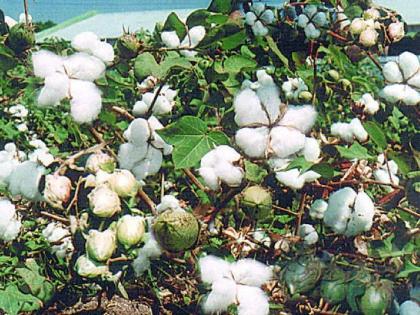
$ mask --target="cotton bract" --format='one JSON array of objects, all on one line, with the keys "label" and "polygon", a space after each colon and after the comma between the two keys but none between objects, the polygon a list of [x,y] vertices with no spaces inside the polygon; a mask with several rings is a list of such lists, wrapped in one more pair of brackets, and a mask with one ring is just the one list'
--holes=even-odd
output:
[{"label": "cotton bract", "polygon": [[201,160],[199,172],[208,187],[213,190],[219,190],[222,182],[231,187],[237,187],[241,184],[244,174],[244,172],[242,168],[233,164],[241,159],[241,155],[232,148],[226,145],[221,145],[207,153]]},{"label": "cotton bract", "polygon": [[298,16],[297,23],[299,27],[304,29],[305,35],[307,39],[311,40],[319,38],[321,35],[321,29],[328,25],[328,20],[327,16],[325,12],[318,11],[318,8],[314,5],[308,5],[303,9],[303,13]]},{"label": "cotton bract", "polygon": [[270,280],[273,276],[271,268],[259,262],[252,259],[243,259],[233,263],[229,263],[220,258],[210,255],[200,259],[199,264],[202,281],[211,285],[211,291],[207,296],[203,304],[203,311],[208,314],[226,311],[230,304],[238,304],[239,314],[267,315],[269,311],[268,299],[264,292],[261,290],[260,286]]},{"label": "cotton bract", "polygon": [[266,9],[265,4],[261,3],[254,3],[251,7],[251,11],[247,12],[245,16],[245,23],[250,26],[255,36],[263,36],[267,35],[269,31],[267,25],[273,23],[275,18],[273,10]]},{"label": "cotton bract", "polygon": [[400,102],[406,105],[416,105],[420,104],[420,63],[418,58],[415,54],[408,52],[404,52],[398,57],[396,61],[389,61],[383,68],[383,74],[387,84],[380,94],[387,102],[394,104]]},{"label": "cotton bract", "polygon": [[0,218],[1,216],[0,225],[0,240],[6,241],[11,241],[15,239],[20,232],[21,226],[22,225],[20,220],[16,213],[15,206],[7,199],[0,199]]},{"label": "cotton bract", "polygon": [[373,202],[367,194],[363,192],[356,193],[352,188],[346,187],[335,192],[330,196],[327,209],[324,215],[324,223],[331,228],[336,233],[348,236],[355,236],[369,230],[372,226],[375,210]]}]

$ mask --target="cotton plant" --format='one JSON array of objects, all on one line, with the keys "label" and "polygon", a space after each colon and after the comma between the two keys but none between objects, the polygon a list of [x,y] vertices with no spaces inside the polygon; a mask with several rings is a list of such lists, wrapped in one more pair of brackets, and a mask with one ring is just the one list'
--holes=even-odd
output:
[{"label": "cotton plant", "polygon": [[102,107],[102,101],[101,92],[97,86],[92,82],[103,76],[107,65],[113,62],[114,56],[113,48],[110,44],[100,41],[98,37],[93,33],[89,32],[84,32],[75,36],[72,41],[72,46],[77,52],[66,57],[60,56],[52,52],[45,50],[41,50],[32,54],[32,59],[35,77],[36,76],[44,79],[44,85],[40,91],[37,100],[37,105],[41,107],[54,107],[59,105],[63,99],[70,99],[70,113],[73,119],[78,123],[90,123],[98,117]]},{"label": "cotton plant", "polygon": [[420,65],[419,58],[414,54],[410,52],[402,52],[395,61],[390,61],[384,65],[382,71],[387,85],[383,89],[380,95],[388,102],[392,104],[400,103],[407,105],[416,105],[420,104]]},{"label": "cotton plant", "polygon": [[56,222],[51,222],[42,230],[42,234],[47,241],[47,242],[51,243],[51,252],[59,258],[63,259],[67,258],[70,259],[74,251],[74,247],[72,241],[72,236],[70,230],[66,228],[61,224]]},{"label": "cotton plant", "polygon": [[[145,115],[149,112],[156,116],[164,115],[170,113],[175,104],[174,100],[178,92],[172,89],[167,85],[165,85],[161,88],[156,88],[154,92],[148,92],[143,94],[141,100],[135,103],[133,109],[133,114],[136,116],[140,116]],[[155,103],[153,102],[156,97]],[[151,107],[153,103],[153,109]],[[159,94],[156,96],[157,92]]]},{"label": "cotton plant", "polygon": [[260,287],[273,278],[273,273],[271,267],[252,259],[243,259],[230,263],[216,256],[211,255],[203,257],[199,261],[200,275],[203,282],[211,285],[211,290],[205,299],[202,306],[205,314],[213,314],[227,311],[228,307],[233,304],[236,304],[238,308],[238,315],[269,315],[269,307],[268,298],[264,292]]},{"label": "cotton plant", "polygon": [[22,225],[20,218],[16,212],[15,205],[8,199],[0,199],[0,218],[1,216],[0,225],[0,240],[7,242],[12,241],[17,238],[20,232]]},{"label": "cotton plant", "polygon": [[[308,97],[308,96],[304,94],[308,94],[311,95],[309,91],[308,87],[305,83],[301,78],[288,78],[288,80],[283,83],[282,86],[282,90],[284,93],[287,100],[298,101],[303,97],[306,101]],[[301,92],[306,92],[304,93]]]},{"label": "cotton plant", "polygon": [[[386,184],[393,184],[398,185],[399,183],[398,170],[398,166],[395,161],[391,160],[387,161],[385,158],[384,154],[380,154],[377,159],[377,168],[373,171],[373,175],[375,179]],[[383,185],[382,187],[389,192],[392,191],[392,187]]]},{"label": "cotton plant", "polygon": [[220,145],[215,148],[203,156],[200,163],[199,173],[208,187],[213,190],[219,190],[223,182],[230,187],[239,187],[244,176],[244,171],[240,166],[234,165],[241,159],[241,155],[236,150],[229,146],[225,145]]},{"label": "cotton plant", "polygon": [[304,30],[305,35],[307,39],[312,40],[316,40],[321,36],[323,28],[327,27],[329,23],[327,14],[321,10],[315,5],[306,5],[303,10],[302,14],[299,15],[297,19],[297,25]]},{"label": "cotton plant", "polygon": [[355,141],[356,139],[361,142],[365,142],[368,138],[368,134],[361,122],[358,118],[353,118],[350,123],[338,122],[331,124],[331,134],[338,137],[342,140],[346,142],[351,143]]},{"label": "cotton plant", "polygon": [[335,233],[344,235],[348,237],[358,235],[371,229],[375,212],[374,204],[370,197],[364,192],[357,192],[349,187],[345,187],[331,194],[329,198],[327,210],[325,211],[323,220],[325,224],[332,229]]},{"label": "cotton plant", "polygon": [[156,174],[160,169],[164,155],[168,155],[172,153],[172,146],[168,144],[157,134],[156,130],[162,129],[163,126],[156,117],[152,116],[147,120],[142,118],[138,118],[132,121],[128,128],[124,133],[124,137],[129,141],[120,146],[118,154],[118,160],[120,168],[129,170],[134,174],[138,181],[142,181],[148,176]]},{"label": "cotton plant", "polygon": [[255,36],[265,36],[270,32],[267,26],[271,24],[275,21],[275,17],[274,12],[270,9],[266,8],[265,3],[254,3],[251,7],[250,11],[246,13],[245,18],[245,23],[250,26]]},{"label": "cotton plant", "polygon": [[163,31],[161,34],[161,39],[163,43],[167,48],[172,49],[180,49],[181,54],[186,57],[193,57],[197,55],[197,52],[193,50],[195,49],[204,38],[206,34],[206,31],[204,27],[199,25],[200,26],[195,26],[189,29],[186,35],[182,41],[180,39],[175,31]]}]

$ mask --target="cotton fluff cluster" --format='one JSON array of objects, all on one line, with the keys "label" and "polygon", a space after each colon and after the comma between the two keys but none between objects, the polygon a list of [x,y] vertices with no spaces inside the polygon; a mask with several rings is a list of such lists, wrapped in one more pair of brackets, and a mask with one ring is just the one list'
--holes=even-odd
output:
[{"label": "cotton fluff cluster", "polygon": [[319,38],[321,35],[321,28],[328,26],[328,18],[325,12],[318,11],[318,7],[314,5],[307,5],[303,10],[302,14],[298,15],[297,24],[298,26],[304,29],[305,35],[307,39],[312,40]]},{"label": "cotton fluff cluster", "polygon": [[144,246],[140,249],[138,251],[136,259],[133,261],[132,266],[137,276],[140,277],[146,270],[150,269],[150,261],[157,258],[162,255],[162,250],[160,246],[154,237],[152,232],[145,233],[145,242]]},{"label": "cotton fluff cluster", "polygon": [[312,219],[323,219],[324,217],[325,211],[326,211],[328,207],[328,203],[321,199],[316,199],[312,204],[310,208],[309,214]]},{"label": "cotton fluff cluster", "polygon": [[370,115],[374,115],[379,109],[379,102],[373,98],[373,97],[370,93],[366,93],[362,95],[361,99],[359,99],[359,103],[364,106],[363,107],[364,112]]},{"label": "cotton fluff cluster", "polygon": [[387,84],[388,84],[381,92],[381,96],[390,103],[394,104],[400,102],[406,105],[416,105],[420,104],[420,63],[418,57],[414,54],[409,52],[405,52],[400,55],[396,61],[391,61],[385,64],[383,68],[383,74]]},{"label": "cotton fluff cluster", "polygon": [[164,196],[163,196],[160,204],[158,205],[157,205],[156,209],[158,213],[161,213],[167,210],[180,211],[185,211],[181,206],[179,200],[174,196],[170,195],[166,195]]},{"label": "cotton fluff cluster", "polygon": [[299,235],[303,240],[304,244],[307,246],[313,245],[317,243],[319,238],[318,234],[313,226],[309,224],[302,224],[299,229]]},{"label": "cotton fluff cluster", "polygon": [[159,89],[158,87],[154,92],[148,92],[142,95],[142,99],[136,102],[133,108],[133,114],[136,116],[141,116],[147,114],[150,110],[155,116],[164,115],[170,113],[175,103],[174,100],[177,94],[177,91],[173,90],[166,84],[160,91],[157,97],[152,109],[150,108],[157,93]]},{"label": "cotton fluff cluster", "polygon": [[298,101],[301,94],[301,92],[308,91],[308,87],[305,83],[301,78],[288,78],[288,81],[284,82],[282,85],[282,89],[285,94],[286,98],[286,99],[291,100]]},{"label": "cotton fluff cluster", "polygon": [[167,144],[157,133],[156,130],[162,129],[163,126],[156,117],[152,116],[147,120],[142,118],[138,118],[132,121],[128,128],[124,133],[124,137],[129,141],[120,146],[118,154],[118,161],[121,168],[131,170],[135,177],[140,181],[144,180],[147,176],[156,174],[159,170],[162,163],[163,155],[167,155],[172,153],[172,146]]},{"label": "cotton fluff cluster", "polygon": [[371,47],[377,44],[379,34],[376,30],[381,28],[380,22],[375,22],[375,18],[366,18],[368,19],[360,18],[356,18],[352,20],[350,27],[350,31],[354,36],[358,36],[359,43],[366,47]]},{"label": "cotton fluff cluster", "polygon": [[13,119],[16,125],[17,130],[22,133],[28,132],[27,119],[29,112],[27,108],[23,105],[22,104],[18,104],[16,105],[15,105],[5,109],[5,112],[9,113]]},{"label": "cotton fluff cluster", "polygon": [[251,7],[251,11],[247,12],[245,16],[245,23],[250,26],[255,36],[266,36],[269,31],[267,25],[273,23],[275,19],[274,12],[266,7],[264,3],[254,3]]},{"label": "cotton fluff cluster", "polygon": [[28,160],[39,163],[47,167],[53,163],[54,161],[54,157],[50,152],[49,154],[49,149],[45,143],[41,140],[34,137],[29,141],[29,145],[32,146],[35,150],[29,153],[28,156]]},{"label": "cotton fluff cluster", "polygon": [[[385,161],[385,158],[383,154],[380,154],[377,159],[377,167],[378,168],[373,171],[374,178],[379,181],[385,183],[390,184],[392,183],[398,185],[399,183],[399,177],[397,176],[398,170],[398,166],[395,161],[391,160],[389,161]],[[392,191],[392,187],[386,186],[382,186],[384,189],[388,191]]]},{"label": "cotton fluff cluster", "polygon": [[209,188],[213,190],[219,190],[222,182],[231,187],[237,187],[241,184],[244,174],[244,172],[242,168],[233,164],[241,159],[241,155],[236,150],[226,145],[221,145],[212,150],[202,157],[199,172],[199,173]]},{"label": "cotton fluff cluster", "polygon": [[346,142],[351,143],[356,139],[361,142],[365,142],[368,138],[368,134],[358,118],[353,118],[350,123],[345,123],[339,122],[332,124],[331,129],[331,134],[338,137]]},{"label": "cotton fluff cluster", "polygon": [[193,26],[188,32],[184,39],[181,41],[176,32],[177,31],[165,31],[161,33],[161,39],[165,46],[171,49],[177,49],[175,48],[186,49],[179,52],[186,57],[193,57],[198,53],[192,49],[195,49],[204,38],[206,34],[206,29],[202,26]]},{"label": "cotton fluff cluster", "polygon": [[0,218],[1,216],[0,225],[0,240],[6,241],[11,241],[15,239],[18,235],[20,231],[21,227],[21,222],[18,216],[17,217],[15,206],[7,199],[0,199]]},{"label": "cotton fluff cluster", "polygon": [[203,311],[208,314],[212,314],[226,311],[231,304],[238,304],[238,315],[269,315],[269,309],[268,298],[260,286],[272,279],[273,276],[271,268],[259,262],[252,259],[242,259],[232,263],[227,262],[220,258],[210,255],[199,260],[199,264],[202,282],[212,284],[211,291],[206,298],[203,304]]},{"label": "cotton fluff cluster", "polygon": [[22,151],[19,151],[14,143],[8,143],[4,146],[4,150],[0,152],[0,186],[4,186],[8,185],[8,179],[14,170],[21,162],[27,158],[26,154]]},{"label": "cotton fluff cluster", "polygon": [[62,225],[58,223],[53,222],[48,224],[46,228],[43,229],[42,234],[48,242],[53,244],[51,247],[51,252],[59,258],[63,259],[67,257],[67,258],[71,258],[74,248],[70,231],[62,226]]},{"label": "cotton fluff cluster", "polygon": [[43,107],[57,106],[64,98],[69,98],[71,107],[71,115],[76,122],[81,123],[89,123],[96,119],[100,112],[102,107],[102,101],[100,89],[92,82],[104,75],[106,64],[111,63],[114,58],[113,46],[105,42],[101,42],[95,34],[90,32],[85,32],[75,36],[72,42],[72,47],[79,52],[64,58],[49,51],[43,50],[33,53],[32,58],[35,76],[45,79],[44,86],[41,90],[38,97],[38,106]]},{"label": "cotton fluff cluster", "polygon": [[373,223],[373,219],[375,211],[374,204],[368,195],[364,192],[357,193],[352,188],[346,187],[335,192],[330,196],[327,209],[324,216],[324,223],[332,229],[335,233],[342,234],[346,236],[355,236],[365,231],[369,231]]}]

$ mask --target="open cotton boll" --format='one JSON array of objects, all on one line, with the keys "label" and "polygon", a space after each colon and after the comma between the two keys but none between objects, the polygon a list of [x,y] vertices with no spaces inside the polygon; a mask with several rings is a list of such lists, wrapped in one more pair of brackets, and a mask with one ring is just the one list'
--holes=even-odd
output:
[{"label": "open cotton boll", "polygon": [[281,104],[280,93],[278,88],[274,82],[273,78],[267,74],[265,70],[258,70],[256,74],[258,79],[258,83],[260,83],[259,87],[256,91],[258,97],[260,101],[264,107],[267,114],[270,122],[273,123],[276,121],[280,113],[280,108]]},{"label": "open cotton boll", "polygon": [[309,214],[312,219],[323,219],[325,212],[326,211],[328,207],[328,203],[325,201],[321,199],[316,199],[312,204],[310,208]]},{"label": "open cotton boll", "polygon": [[75,80],[71,80],[70,85],[70,89],[71,99],[70,103],[71,107],[70,113],[72,117],[76,122],[80,124],[85,123],[90,123],[96,119],[100,113],[102,107],[102,103],[101,92],[92,82],[87,81]]},{"label": "open cotton boll", "polygon": [[126,169],[130,170],[134,168],[135,164],[141,162],[145,158],[148,151],[148,144],[146,143],[141,146],[136,146],[131,143],[124,143],[120,145],[118,153],[118,160],[120,168]]},{"label": "open cotton boll", "polygon": [[308,23],[304,29],[305,34],[306,38],[311,39],[315,39],[319,38],[321,34],[320,30],[316,28],[316,26],[312,23]]},{"label": "open cotton boll", "polygon": [[398,65],[395,61],[390,61],[383,66],[382,70],[384,77],[387,82],[394,83],[399,83],[403,82],[404,79],[400,69]]},{"label": "open cotton boll", "polygon": [[413,76],[419,69],[420,67],[420,63],[418,58],[415,54],[406,51],[399,55],[398,60],[399,66],[403,74],[404,78],[406,80]]},{"label": "open cotton boll", "polygon": [[39,93],[37,101],[37,105],[41,107],[46,107],[59,105],[64,98],[68,97],[70,82],[69,78],[64,74],[58,73],[54,73],[45,78],[45,84]]},{"label": "open cotton boll", "polygon": [[181,208],[179,201],[175,196],[170,195],[166,195],[164,196],[163,196],[160,204],[158,205],[157,205],[156,209],[159,213],[170,209],[176,211],[183,211],[185,210]]},{"label": "open cotton boll", "polygon": [[243,170],[239,167],[234,167],[231,163],[222,160],[217,164],[215,168],[215,172],[219,179],[230,187],[239,187],[242,181],[244,174]]},{"label": "open cotton boll", "polygon": [[150,104],[147,104],[145,101],[141,100],[142,101],[137,101],[134,105],[133,109],[133,113],[135,116],[139,116],[143,115],[147,113],[150,107]]},{"label": "open cotton boll", "polygon": [[305,134],[308,133],[315,123],[317,117],[317,113],[315,109],[312,105],[308,105],[298,106],[289,105],[286,112],[283,117],[279,123],[279,125],[284,126],[292,127],[300,131]]},{"label": "open cotton boll", "polygon": [[48,76],[57,72],[64,73],[63,61],[63,57],[59,56],[52,52],[45,50],[41,50],[32,54],[32,60],[34,71],[35,76],[45,78]]},{"label": "open cotton boll", "polygon": [[364,105],[364,112],[369,113],[367,114],[374,115],[379,109],[379,102],[375,100],[371,94],[369,93],[365,93],[359,101],[360,103]]},{"label": "open cotton boll", "polygon": [[165,31],[161,33],[161,39],[165,46],[171,49],[178,48],[180,45],[180,40],[176,32],[177,31]]},{"label": "open cotton boll", "polygon": [[111,44],[104,42],[100,41],[95,44],[91,52],[92,55],[98,58],[103,62],[108,65],[112,63],[115,57],[115,55],[114,50]]},{"label": "open cotton boll", "polygon": [[235,97],[234,102],[235,116],[234,118],[237,125],[241,127],[247,126],[255,124],[261,124],[268,125],[269,123],[268,117],[262,107],[261,101],[255,91],[251,90],[250,88],[246,88],[238,93]]},{"label": "open cotton boll", "polygon": [[354,205],[354,210],[351,214],[347,227],[345,234],[347,236],[355,236],[363,232],[368,231],[371,229],[373,223],[373,219],[375,211],[374,205],[372,201],[368,195],[364,192],[359,192],[356,197]]},{"label": "open cotton boll", "polygon": [[149,144],[147,152],[146,157],[138,163],[135,164],[132,170],[133,174],[135,175],[136,179],[140,181],[144,179],[148,176],[156,174],[160,169],[162,162],[163,158],[161,150],[159,150],[150,145]]},{"label": "open cotton boll", "polygon": [[302,224],[299,228],[299,235],[303,240],[305,245],[312,245],[318,242],[318,234],[312,225],[308,224]]},{"label": "open cotton boll", "polygon": [[46,172],[45,168],[32,161],[25,161],[17,166],[8,179],[9,183],[9,192],[14,196],[21,196],[29,200],[34,201],[40,200],[42,197],[39,191],[39,183],[42,177]]},{"label": "open cotton boll", "polygon": [[183,47],[194,48],[202,41],[206,34],[206,29],[202,26],[193,26],[188,32],[188,33],[183,40],[180,45],[180,47]]},{"label": "open cotton boll", "polygon": [[419,303],[413,300],[407,300],[401,304],[399,310],[399,314],[402,315],[415,315],[420,313],[420,307]]},{"label": "open cotton boll", "polygon": [[153,108],[153,113],[156,115],[163,115],[171,112],[173,105],[170,100],[165,97],[161,96],[157,96],[159,97],[157,98]]},{"label": "open cotton boll", "polygon": [[380,95],[382,97],[387,101],[392,104],[396,103],[401,100],[405,97],[405,85],[401,84],[391,84],[393,85],[388,85],[384,87],[385,88],[381,90]]},{"label": "open cotton boll", "polygon": [[269,31],[267,27],[261,22],[263,21],[257,20],[252,26],[251,28],[255,36],[265,36],[267,35]]},{"label": "open cotton boll", "polygon": [[320,146],[318,142],[315,138],[310,137],[306,137],[305,140],[304,147],[301,153],[302,153],[305,159],[306,160],[310,162],[314,162],[318,160],[320,156],[321,152]]},{"label": "open cotton boll", "polygon": [[230,263],[221,258],[212,255],[208,255],[199,259],[199,264],[201,280],[205,283],[213,283],[218,280],[222,278],[230,276]]},{"label": "open cotton boll", "polygon": [[292,188],[293,189],[301,189],[305,183],[304,177],[300,176],[300,171],[297,169],[292,169],[287,171],[276,172],[276,179],[281,183],[288,187]]},{"label": "open cotton boll", "polygon": [[220,184],[219,179],[216,173],[214,168],[210,167],[200,167],[199,172],[199,174],[203,179],[206,185],[207,186],[211,189],[213,190],[217,190],[220,188]]},{"label": "open cotton boll", "polygon": [[94,48],[96,44],[100,41],[100,39],[95,33],[91,32],[84,32],[77,34],[72,40],[71,44],[74,49],[81,52],[86,52],[90,53]]},{"label": "open cotton boll", "polygon": [[56,255],[57,257],[62,258],[69,257],[73,251],[74,247],[72,243],[71,235],[70,231],[64,228],[58,223],[53,222],[48,224],[46,228],[43,229],[42,234],[46,240],[50,243],[61,243],[59,244],[52,245],[51,249],[52,253]]},{"label": "open cotton boll", "polygon": [[291,155],[296,153],[304,148],[305,142],[305,135],[298,130],[291,128],[280,126],[272,129],[270,133],[271,140],[270,145],[272,150],[277,157],[282,158],[286,158]]},{"label": "open cotton boll", "polygon": [[212,283],[212,290],[205,299],[203,305],[203,309],[204,313],[209,314],[213,314],[226,311],[231,304],[235,303],[236,297],[236,283],[232,279],[222,278]]},{"label": "open cotton boll", "polygon": [[[398,185],[399,183],[399,177],[394,174],[390,174],[386,168],[384,169],[378,169],[373,171],[373,175],[375,179],[375,180],[379,181],[383,183],[390,184],[392,183]],[[382,185],[383,188],[388,191],[392,191],[393,190],[392,187]]]},{"label": "open cotton boll", "polygon": [[338,123],[333,123],[331,126],[331,134],[338,137],[343,140],[350,143],[354,141],[354,137],[352,129],[348,123],[336,122]]},{"label": "open cotton boll", "polygon": [[414,105],[418,105],[420,102],[420,93],[415,90],[409,86],[407,85],[405,86],[404,87],[404,98],[401,100],[405,103],[403,104],[414,106]]},{"label": "open cotton boll", "polygon": [[264,158],[266,154],[269,138],[269,129],[266,127],[261,127],[259,128],[243,128],[238,130],[235,136],[235,141],[239,148],[248,156],[252,158]]},{"label": "open cotton boll", "polygon": [[104,63],[100,59],[83,52],[79,52],[81,53],[76,53],[68,57],[64,60],[64,66],[66,72],[70,78],[88,81],[93,81],[103,76],[106,68]]},{"label": "open cotton boll", "polygon": [[239,303],[238,308],[238,315],[269,315],[269,307],[268,298],[264,292],[264,291],[257,287],[238,285],[237,288],[237,299]]},{"label": "open cotton boll", "polygon": [[272,279],[273,275],[272,269],[266,265],[260,262],[253,259],[242,259],[231,264],[231,272],[234,279],[239,284],[258,287]]},{"label": "open cotton boll", "polygon": [[142,118],[138,118],[138,119],[133,120],[130,124],[128,128],[124,133],[124,137],[132,143],[137,146],[141,146],[145,144],[149,139],[151,135],[151,131],[150,130],[148,121]]},{"label": "open cotton boll", "polygon": [[21,227],[21,223],[16,214],[16,210],[14,205],[7,199],[0,199],[0,218],[1,216],[0,225],[0,239],[6,241],[12,241],[17,237],[20,232]]},{"label": "open cotton boll", "polygon": [[357,139],[358,140],[362,142],[366,141],[368,138],[368,134],[366,131],[358,118],[355,118],[351,120],[350,124],[353,134]]}]

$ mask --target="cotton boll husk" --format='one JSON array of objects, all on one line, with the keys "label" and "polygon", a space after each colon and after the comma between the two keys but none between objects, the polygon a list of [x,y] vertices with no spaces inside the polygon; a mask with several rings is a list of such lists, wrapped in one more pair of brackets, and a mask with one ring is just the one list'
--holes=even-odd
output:
[{"label": "cotton boll husk", "polygon": [[38,106],[45,107],[58,105],[61,101],[68,96],[69,90],[70,81],[65,74],[58,73],[54,73],[45,78],[45,86],[42,88],[38,97]]},{"label": "cotton boll husk", "polygon": [[145,158],[147,153],[148,148],[148,144],[145,144],[141,146],[136,146],[130,143],[125,143],[120,145],[118,153],[118,160],[120,168],[132,170],[134,168],[135,164],[139,162]]},{"label": "cotton boll husk", "polygon": [[269,307],[268,298],[264,292],[264,291],[259,288],[255,287],[239,285],[237,288],[237,298],[239,302],[238,311],[238,315],[269,315]]},{"label": "cotton boll husk", "polygon": [[358,118],[354,118],[350,123],[350,126],[354,135],[359,141],[363,142],[367,140],[368,138],[368,134],[366,131]]},{"label": "cotton boll husk", "polygon": [[329,200],[328,207],[324,215],[324,222],[327,226],[331,227],[333,231],[340,234],[344,234],[347,226],[347,222],[351,215],[351,205],[352,207],[356,198],[357,194],[352,188],[346,187],[331,194]]},{"label": "cotton boll husk", "polygon": [[198,170],[200,175],[203,179],[206,185],[207,186],[211,189],[214,190],[218,190],[220,187],[219,179],[215,172],[214,168],[210,167],[202,167]]},{"label": "cotton boll husk", "polygon": [[98,58],[103,62],[108,65],[112,63],[115,57],[114,49],[113,48],[111,44],[104,42],[97,42],[91,52],[92,55]]},{"label": "cotton boll husk", "polygon": [[63,61],[63,57],[59,56],[52,52],[45,50],[41,50],[32,54],[32,60],[34,71],[35,76],[45,78],[50,75],[57,72],[64,73]]},{"label": "cotton boll husk", "polygon": [[269,136],[269,129],[265,127],[258,128],[243,128],[238,130],[235,136],[235,141],[236,143],[246,155],[252,158],[264,158],[266,153],[268,144]]},{"label": "cotton boll husk", "polygon": [[310,208],[309,214],[312,219],[323,219],[325,212],[326,211],[328,207],[328,203],[321,199],[316,199],[312,204]]},{"label": "cotton boll husk", "polygon": [[273,78],[267,74],[265,70],[258,70],[256,76],[257,74],[258,82],[260,83],[260,87],[256,90],[257,95],[265,109],[268,114],[270,122],[272,123],[276,121],[280,113],[281,100],[280,99],[280,93],[278,88],[274,82]]},{"label": "cotton boll husk", "polygon": [[250,11],[245,14],[245,22],[246,24],[251,26],[254,25],[257,19],[257,17],[254,12],[253,12]]},{"label": "cotton boll husk", "polygon": [[350,143],[354,141],[354,136],[353,131],[350,125],[351,124],[339,122],[337,123],[333,123],[331,127],[331,134],[340,138],[346,142]]},{"label": "cotton boll husk", "polygon": [[70,103],[71,107],[70,113],[72,117],[76,122],[80,124],[85,123],[90,123],[96,119],[101,112],[102,104],[101,92],[94,84],[88,81],[75,80],[71,80],[70,87],[71,99]]},{"label": "cotton boll husk", "polygon": [[245,285],[254,286],[258,287],[272,279],[273,275],[272,269],[266,265],[260,262],[253,259],[242,259],[235,262],[231,265],[231,272],[235,281],[239,284]]},{"label": "cotton boll husk", "polygon": [[137,118],[131,122],[128,128],[124,134],[125,137],[132,143],[137,146],[143,146],[149,139],[151,135],[148,121],[142,118]]},{"label": "cotton boll husk", "polygon": [[149,105],[142,100],[141,101],[137,101],[134,105],[133,109],[133,113],[135,116],[139,116],[143,115],[147,113],[150,107],[150,105]]},{"label": "cotton boll husk", "polygon": [[318,142],[315,138],[307,137],[305,139],[304,149],[303,147],[302,153],[305,159],[306,160],[310,162],[314,162],[318,160],[321,152],[320,146]]},{"label": "cotton boll husk", "polygon": [[254,124],[268,124],[269,122],[268,118],[262,107],[260,100],[255,91],[247,88],[238,93],[235,97],[234,101],[235,117],[235,121],[237,125],[241,127]]},{"label": "cotton boll husk", "polygon": [[393,85],[388,85],[384,87],[384,89],[380,92],[380,96],[384,98],[387,101],[391,103],[396,103],[401,100],[405,97],[405,85],[401,84],[391,84]]},{"label": "cotton boll husk", "polygon": [[300,171],[297,169],[293,169],[286,171],[276,172],[276,179],[281,183],[284,185],[293,189],[301,189],[303,186],[305,182],[304,178],[300,175]]},{"label": "cotton boll husk", "polygon": [[267,35],[269,30],[268,29],[260,20],[257,20],[253,26],[251,27],[253,32],[255,36],[265,36]]},{"label": "cotton boll husk", "polygon": [[413,106],[419,104],[420,102],[420,93],[418,92],[414,89],[407,85],[404,88],[404,96],[402,100],[404,103],[404,104]]},{"label": "cotton boll husk", "polygon": [[96,44],[101,40],[99,38],[95,33],[91,32],[83,32],[78,34],[72,39],[72,40],[71,44],[74,49],[81,52],[91,52],[94,48]]},{"label": "cotton boll husk", "polygon": [[234,166],[228,162],[224,161],[220,161],[217,165],[215,169],[215,172],[219,179],[226,183],[228,186],[233,187],[239,187],[242,181],[244,174],[243,170],[239,167]]},{"label": "cotton boll husk", "polygon": [[176,32],[177,31],[165,31],[161,33],[161,39],[165,46],[171,49],[178,48],[180,45],[180,40]]},{"label": "cotton boll husk", "polygon": [[406,82],[412,87],[418,91],[420,90],[420,71],[411,78]]},{"label": "cotton boll husk", "polygon": [[399,66],[402,72],[405,79],[407,79],[413,76],[419,70],[420,66],[420,65],[418,57],[414,54],[406,51],[399,56],[398,59]]},{"label": "cotton boll husk", "polygon": [[317,117],[317,113],[314,107],[310,105],[297,106],[289,105],[285,114],[278,125],[292,127],[300,131],[305,134],[308,133],[315,123]]},{"label": "cotton boll husk", "polygon": [[84,80],[89,81],[93,81],[103,76],[106,68],[104,63],[98,58],[82,52],[71,55],[64,60],[64,65],[67,75],[73,79]]},{"label": "cotton boll husk", "polygon": [[350,219],[347,225],[347,229],[345,233],[346,236],[354,236],[366,231],[369,231],[372,227],[375,210],[373,202],[367,194],[363,192],[359,192],[355,200],[354,208],[354,212],[351,214]]},{"label": "cotton boll husk", "polygon": [[31,161],[25,161],[17,166],[13,172],[8,179],[9,183],[9,192],[14,196],[18,196],[20,195],[31,201],[36,201],[41,199],[41,195],[39,191],[39,183],[42,177],[46,171],[44,167],[40,166],[36,163]]},{"label": "cotton boll husk", "polygon": [[276,156],[281,158],[285,158],[303,149],[305,144],[305,135],[298,130],[291,128],[280,126],[272,129],[270,133],[271,139],[271,143],[270,141],[271,148]]},{"label": "cotton boll husk", "polygon": [[220,258],[212,255],[208,255],[199,259],[199,264],[201,280],[205,283],[213,283],[220,279],[225,278],[230,276],[230,263]]},{"label": "cotton boll husk", "polygon": [[400,69],[398,65],[395,61],[390,61],[383,66],[382,70],[384,77],[387,82],[394,83],[399,83],[403,82],[404,79]]},{"label": "cotton boll husk", "polygon": [[223,278],[213,282],[211,291],[205,299],[203,305],[203,309],[204,313],[208,314],[212,314],[220,312],[226,311],[230,304],[235,303],[236,297],[236,283],[230,279]]}]

